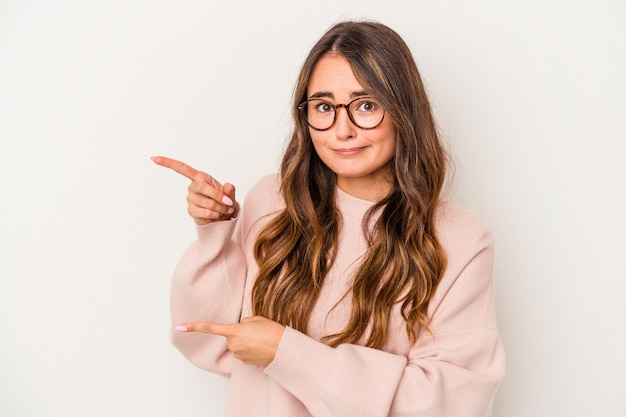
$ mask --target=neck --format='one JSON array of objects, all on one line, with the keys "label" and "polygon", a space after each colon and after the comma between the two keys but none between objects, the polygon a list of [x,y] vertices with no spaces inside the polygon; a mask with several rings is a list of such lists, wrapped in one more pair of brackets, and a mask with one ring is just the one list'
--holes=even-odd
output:
[{"label": "neck", "polygon": [[378,181],[361,181],[360,179],[342,178],[337,178],[337,186],[343,191],[348,194],[361,199],[373,202],[378,202],[387,196],[391,190],[392,184],[385,178]]}]

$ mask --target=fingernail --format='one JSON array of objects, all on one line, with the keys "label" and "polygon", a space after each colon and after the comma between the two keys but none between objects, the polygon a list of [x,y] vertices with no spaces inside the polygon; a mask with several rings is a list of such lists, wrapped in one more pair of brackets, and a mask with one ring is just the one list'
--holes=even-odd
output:
[{"label": "fingernail", "polygon": [[222,203],[226,205],[231,206],[233,205],[233,201],[226,195],[224,195],[221,201],[222,201]]},{"label": "fingernail", "polygon": [[230,207],[228,210],[228,214],[233,214],[235,210],[233,209],[235,208]]},{"label": "fingernail", "polygon": [[177,331],[182,332],[186,332],[188,330],[186,326],[182,325],[180,325],[173,328]]}]

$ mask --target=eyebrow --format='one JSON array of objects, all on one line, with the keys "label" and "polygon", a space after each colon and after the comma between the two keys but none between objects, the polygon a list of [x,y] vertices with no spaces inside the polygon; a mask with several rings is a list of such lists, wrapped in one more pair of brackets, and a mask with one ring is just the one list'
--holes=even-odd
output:
[{"label": "eyebrow", "polygon": [[[329,98],[334,99],[334,94],[331,92],[322,91],[312,94],[309,98],[309,99],[322,98]],[[367,96],[371,95],[368,92],[364,91],[356,91],[351,93],[351,98],[354,98],[363,96]]]}]

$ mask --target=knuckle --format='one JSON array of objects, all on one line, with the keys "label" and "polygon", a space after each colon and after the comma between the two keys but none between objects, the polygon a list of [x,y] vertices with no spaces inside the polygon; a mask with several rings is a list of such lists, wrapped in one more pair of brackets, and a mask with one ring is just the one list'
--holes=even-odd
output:
[{"label": "knuckle", "polygon": [[236,355],[240,353],[240,351],[235,343],[231,341],[230,340],[227,344],[227,349]]},{"label": "knuckle", "polygon": [[197,188],[198,192],[204,195],[209,196],[214,193],[215,189],[212,185],[205,182],[203,182],[197,184]]},{"label": "knuckle", "polygon": [[215,210],[217,206],[216,202],[211,198],[209,197],[203,197],[202,200],[202,206],[206,208],[207,209],[215,211]]}]

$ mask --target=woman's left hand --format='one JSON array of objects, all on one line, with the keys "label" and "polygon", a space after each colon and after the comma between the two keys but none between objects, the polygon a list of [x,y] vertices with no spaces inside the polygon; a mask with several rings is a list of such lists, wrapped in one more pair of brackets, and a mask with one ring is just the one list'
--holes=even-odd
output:
[{"label": "woman's left hand", "polygon": [[233,353],[235,358],[239,359],[245,363],[265,367],[273,361],[281,338],[285,328],[284,326],[276,322],[261,316],[255,316],[242,319],[240,323],[224,324],[209,322],[199,322],[185,323],[179,326],[175,327],[175,330],[183,332],[200,332],[223,336],[227,338],[227,345],[229,350]]}]

